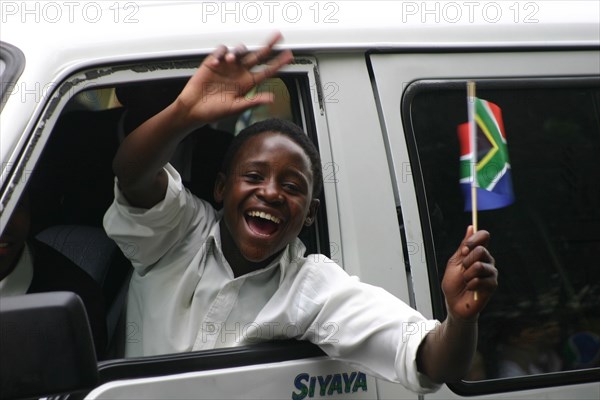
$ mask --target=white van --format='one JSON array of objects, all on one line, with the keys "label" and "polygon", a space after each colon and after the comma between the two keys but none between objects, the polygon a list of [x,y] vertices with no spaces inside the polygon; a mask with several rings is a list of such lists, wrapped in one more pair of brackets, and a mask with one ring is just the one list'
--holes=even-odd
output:
[{"label": "white van", "polygon": [[[91,335],[77,298],[67,294],[25,296],[0,300],[0,398],[46,397],[104,399],[308,399],[317,398],[414,399],[418,398],[599,399],[600,390],[600,169],[596,163],[600,150],[600,3],[593,1],[296,1],[200,2],[0,1],[0,75],[2,79],[0,114],[0,232],[4,231],[26,188],[31,199],[31,235],[67,256],[101,285],[106,306],[107,346],[94,352]],[[286,37],[281,47],[294,50],[295,60],[257,90],[275,92],[276,102],[215,124],[214,129],[234,135],[250,123],[273,115],[301,125],[320,150],[325,176],[319,221],[301,236],[310,250],[325,254],[363,281],[385,288],[430,318],[445,319],[440,281],[446,261],[459,242],[472,216],[465,212],[459,184],[459,145],[456,130],[467,118],[465,82],[476,81],[478,95],[502,108],[515,197],[513,205],[479,213],[480,227],[492,233],[491,251],[500,272],[498,292],[481,316],[477,357],[469,376],[430,395],[418,396],[397,385],[370,377],[357,368],[328,358],[310,343],[273,342],[237,348],[129,359],[123,358],[123,343],[136,340],[137,326],[122,320],[130,266],[102,230],[101,217],[113,198],[111,159],[125,130],[139,122],[131,116],[166,97],[169,88],[180,86],[217,44],[258,46],[276,29]],[[210,193],[211,176],[194,169],[195,161],[208,159],[217,164],[225,142],[200,143],[193,137],[180,148],[176,164],[191,191],[202,197]]]}]

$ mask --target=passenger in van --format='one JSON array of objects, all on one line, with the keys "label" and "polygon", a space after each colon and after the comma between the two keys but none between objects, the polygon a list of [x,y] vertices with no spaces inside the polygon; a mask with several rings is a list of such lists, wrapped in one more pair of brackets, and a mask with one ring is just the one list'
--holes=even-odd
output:
[{"label": "passenger in van", "polygon": [[100,287],[86,272],[60,253],[44,243],[30,236],[31,217],[29,192],[25,191],[0,237],[0,298],[31,293],[37,293],[59,291],[68,291],[73,292],[81,298],[85,307],[92,331],[96,352],[98,359],[103,359],[107,344],[107,330],[105,317],[104,300]]},{"label": "passenger in van", "polygon": [[280,36],[276,36],[263,48],[249,53],[242,45],[229,52],[223,45],[207,57],[175,101],[135,130],[122,142],[113,164],[117,179],[114,202],[105,215],[104,225],[107,232],[129,256],[135,268],[128,297],[127,322],[130,328],[126,356],[153,355],[243,345],[276,338],[294,338],[313,341],[332,357],[353,363],[372,375],[399,383],[416,392],[434,391],[440,383],[457,380],[467,372],[476,347],[478,316],[498,284],[494,260],[485,247],[489,233],[468,228],[464,240],[448,263],[442,285],[446,298],[448,317],[443,323],[429,320],[386,291],[359,281],[323,255],[304,255],[304,246],[297,237],[303,226],[314,223],[322,187],[322,172],[318,151],[299,127],[283,120],[268,120],[252,125],[235,137],[226,156],[213,193],[224,209],[217,211],[182,188],[180,175],[167,163],[178,142],[199,126],[272,100],[271,95],[245,97],[248,91],[292,60],[291,51],[284,51],[267,63],[266,68],[256,71],[254,67],[266,61]]}]

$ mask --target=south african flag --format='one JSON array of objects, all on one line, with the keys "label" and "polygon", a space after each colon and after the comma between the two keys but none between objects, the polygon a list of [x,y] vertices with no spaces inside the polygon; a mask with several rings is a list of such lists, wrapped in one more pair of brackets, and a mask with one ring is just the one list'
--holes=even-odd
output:
[{"label": "south african flag", "polygon": [[460,166],[460,182],[465,200],[465,211],[472,210],[471,190],[472,178],[472,163],[476,163],[475,169],[477,194],[477,209],[482,210],[496,209],[510,205],[514,202],[514,197],[510,172],[510,166],[505,134],[500,107],[490,102],[474,97],[476,134],[476,152],[474,152],[469,133],[469,123],[464,123],[458,126],[458,135],[461,149]]}]

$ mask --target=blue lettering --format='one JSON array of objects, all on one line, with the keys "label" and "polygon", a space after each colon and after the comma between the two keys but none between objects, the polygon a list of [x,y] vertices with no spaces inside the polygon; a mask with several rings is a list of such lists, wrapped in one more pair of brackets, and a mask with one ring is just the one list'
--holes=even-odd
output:
[{"label": "blue lettering", "polygon": [[301,390],[298,392],[292,392],[292,399],[295,400],[301,400],[305,398],[308,392],[308,389],[304,381],[308,381],[309,377],[310,376],[306,373],[302,373],[302,374],[297,375],[294,381],[294,385],[296,389]]},{"label": "blue lettering", "polygon": [[[294,386],[296,390],[292,391],[291,396],[292,400],[302,400],[315,398],[315,394],[322,397],[345,393],[356,393],[360,389],[365,392],[367,391],[367,377],[365,373],[355,371],[350,373],[338,373],[325,376],[311,376],[307,373],[301,373],[296,376],[294,380]],[[319,390],[316,394],[317,384],[318,383]]]},{"label": "blue lettering", "polygon": [[320,394],[321,396],[325,396],[326,392],[327,385],[328,385],[332,378],[332,375],[327,375],[323,381],[323,376],[319,376],[317,377],[319,382],[320,388]]},{"label": "blue lettering", "polygon": [[342,378],[340,374],[335,374],[333,377],[332,381],[327,394],[332,395],[336,390],[338,394],[342,394]]},{"label": "blue lettering", "polygon": [[352,383],[356,377],[357,373],[358,372],[352,372],[349,378],[347,374],[348,373],[343,373],[344,385],[345,387],[344,392],[346,393],[350,393],[352,385]]},{"label": "blue lettering", "polygon": [[357,392],[359,388],[363,388],[361,389],[366,392],[367,390],[367,381],[366,376],[364,373],[360,372],[358,375],[352,391]]},{"label": "blue lettering", "polygon": [[312,398],[314,397],[316,381],[316,379],[315,377],[311,377],[310,380],[309,392],[308,393],[309,397]]}]

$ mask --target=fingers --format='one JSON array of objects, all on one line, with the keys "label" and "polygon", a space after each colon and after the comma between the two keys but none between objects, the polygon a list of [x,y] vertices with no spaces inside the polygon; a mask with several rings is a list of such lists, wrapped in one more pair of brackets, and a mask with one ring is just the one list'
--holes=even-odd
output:
[{"label": "fingers", "polygon": [[208,58],[207,56],[206,62],[210,67],[214,67],[224,60],[226,55],[228,51],[227,47],[223,45],[219,45],[213,52]]},{"label": "fingers", "polygon": [[[495,261],[487,249],[480,245],[471,250],[462,261],[462,265],[464,269],[462,276],[467,290],[492,292],[496,289],[498,272],[495,266]],[[486,242],[487,238],[483,237],[479,242]]]},{"label": "fingers", "polygon": [[464,278],[466,282],[476,277],[496,276],[497,272],[494,266],[495,261],[485,246],[488,244],[490,236],[489,232],[482,230],[473,234],[473,226],[467,228],[466,234],[456,253],[451,258],[448,262],[458,268],[464,269]]},{"label": "fingers", "polygon": [[251,68],[255,66],[268,59],[272,51],[274,46],[282,39],[281,33],[277,32],[271,37],[266,45],[256,51],[251,53],[245,58],[244,62],[246,67]]},{"label": "fingers", "polygon": [[494,265],[494,262],[489,262],[478,260],[471,264],[466,267],[463,273],[463,277],[465,281],[469,281],[475,278],[483,278],[491,276],[497,276],[497,271]]},{"label": "fingers", "polygon": [[472,231],[473,231],[472,226],[468,226],[467,233],[461,245],[461,252],[463,256],[467,255],[470,251],[478,246],[487,246],[490,238],[489,232],[484,230],[480,230],[473,234]]},{"label": "fingers", "polygon": [[[228,50],[224,45],[220,45],[207,59],[207,63],[209,67],[215,67],[220,63],[224,61],[230,64],[237,63],[249,70],[256,66],[270,59],[274,47],[282,38],[281,33],[277,33],[270,38],[266,45],[255,51],[248,51],[245,45],[241,44],[237,45],[234,49]],[[281,53],[271,60],[263,70],[254,74],[257,81],[265,79],[273,75],[283,66],[289,63],[293,58],[292,52],[288,50]]]},{"label": "fingers", "polygon": [[236,56],[240,60],[246,56],[249,52],[247,48],[244,44],[238,44],[232,51]]},{"label": "fingers", "polygon": [[231,111],[234,113],[240,113],[244,111],[249,108],[264,104],[269,104],[273,102],[273,97],[274,97],[272,93],[264,92],[250,98],[246,98],[241,101],[234,103],[231,107]]},{"label": "fingers", "polygon": [[478,246],[472,250],[466,255],[462,258],[462,265],[466,270],[473,264],[479,261],[485,263],[494,264],[494,259],[486,248],[482,246]]},{"label": "fingers", "polygon": [[497,278],[498,272],[496,268],[491,264],[477,262],[470,267],[463,275],[465,281],[466,289],[472,291],[482,291],[493,292],[496,288],[498,284]]},{"label": "fingers", "polygon": [[[290,63],[293,59],[293,55],[291,51],[285,50],[269,61],[264,68],[259,71],[253,73],[254,83],[258,84],[264,80],[274,75],[284,66]],[[269,41],[267,45],[255,51],[246,54],[241,61],[244,66],[249,69],[268,60],[271,55],[274,46],[282,39],[282,35],[280,33],[276,33]]]},{"label": "fingers", "polygon": [[254,79],[256,84],[257,84],[270,77],[274,75],[284,66],[290,63],[293,59],[293,55],[291,51],[287,50],[281,53],[273,59],[263,68],[261,70],[254,73]]}]

